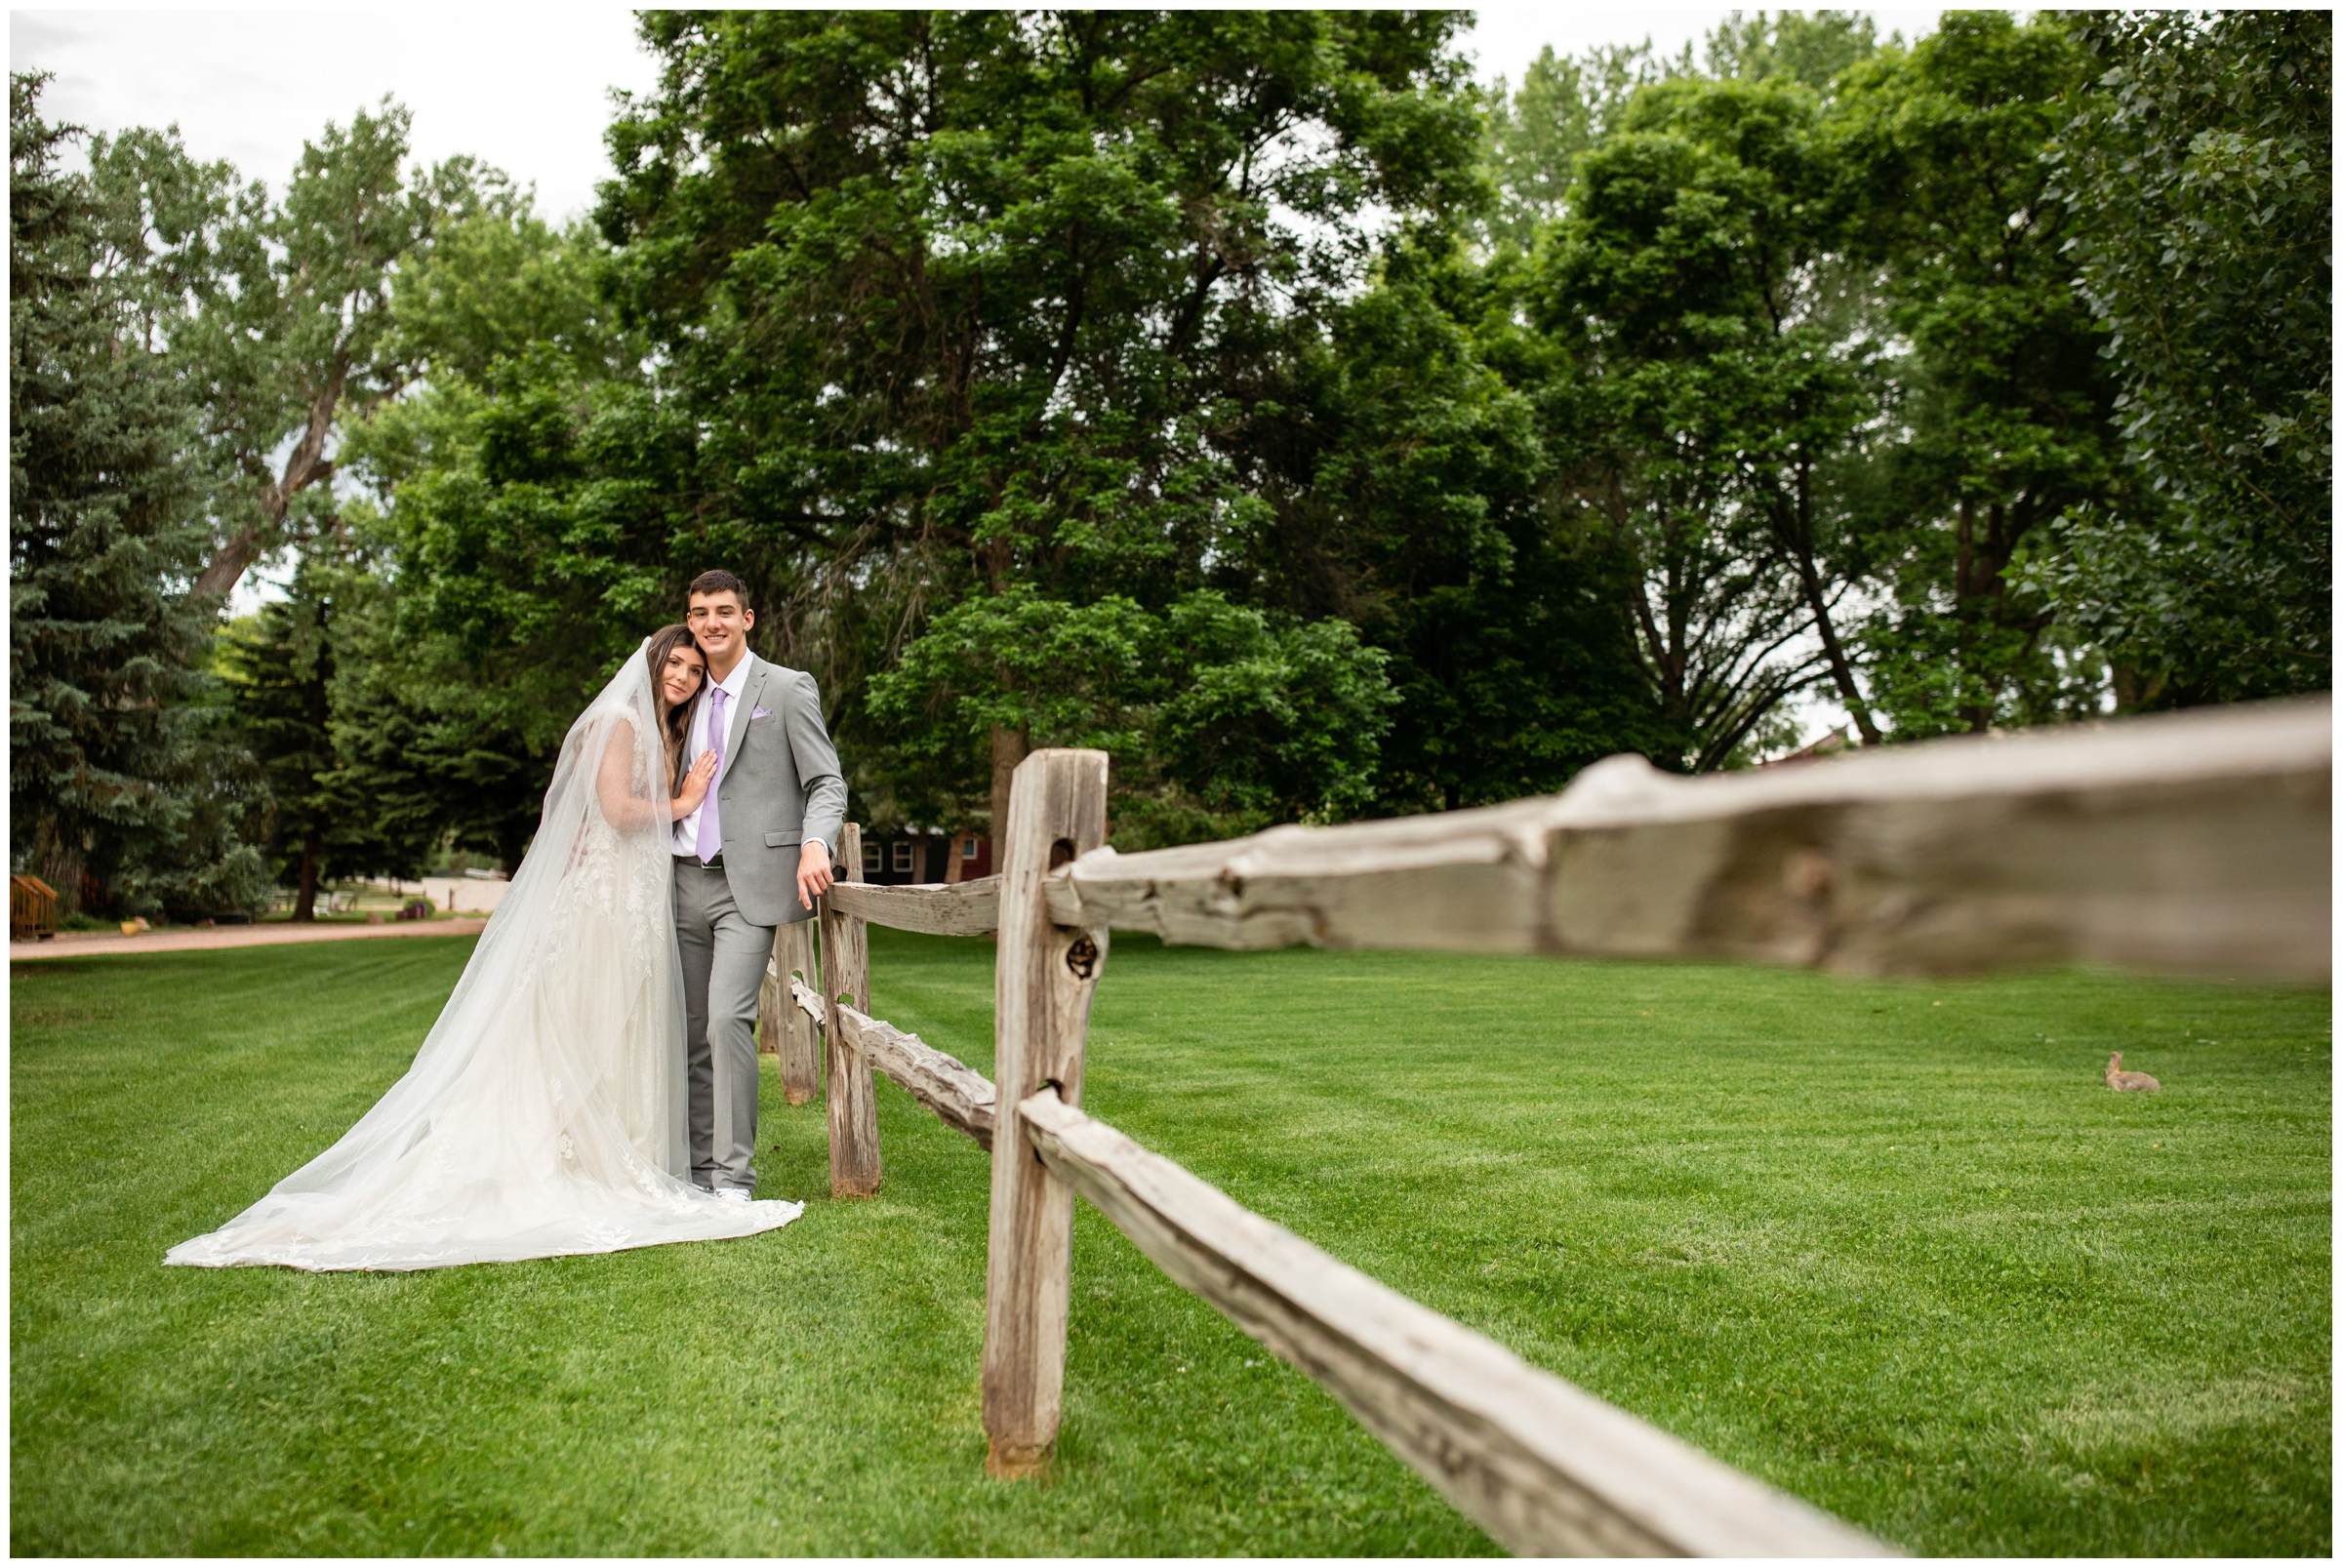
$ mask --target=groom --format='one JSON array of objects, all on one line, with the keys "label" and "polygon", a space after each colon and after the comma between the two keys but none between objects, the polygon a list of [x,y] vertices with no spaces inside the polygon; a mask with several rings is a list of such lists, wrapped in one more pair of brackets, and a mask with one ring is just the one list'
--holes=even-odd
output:
[{"label": "groom", "polygon": [[687,1008],[689,1125],[693,1181],[724,1200],[747,1202],[757,1178],[750,1162],[755,1145],[759,1078],[752,1025],[777,925],[811,918],[816,901],[831,884],[830,852],[844,818],[847,792],[811,675],[767,663],[747,651],[747,634],[755,622],[743,580],[715,569],[689,583],[687,622],[707,659],[707,683],[694,704],[684,756],[718,753],[717,775],[701,807],[673,824],[674,910]]}]

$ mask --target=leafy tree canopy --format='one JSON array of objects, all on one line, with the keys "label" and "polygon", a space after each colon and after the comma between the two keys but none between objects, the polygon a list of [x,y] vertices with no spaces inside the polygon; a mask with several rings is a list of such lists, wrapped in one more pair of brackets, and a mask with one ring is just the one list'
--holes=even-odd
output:
[{"label": "leafy tree canopy", "polygon": [[2318,10],[2081,15],[2075,33],[2099,75],[2050,150],[2053,195],[2071,209],[2080,290],[2106,330],[2126,454],[2152,481],[2158,503],[2078,508],[2056,553],[2038,566],[2040,588],[2119,661],[2132,704],[2159,705],[2283,694],[2331,686],[2332,322],[2331,313],[2331,15]]},{"label": "leafy tree canopy", "polygon": [[1910,737],[2046,720],[2093,708],[2102,688],[2080,668],[2074,632],[2019,575],[2019,562],[2048,545],[2051,525],[2076,509],[2127,497],[2115,428],[2106,339],[2076,290],[2072,215],[2052,191],[2044,156],[2087,72],[2083,52],[2054,20],[2021,25],[2003,13],[1947,14],[1937,31],[1908,51],[1892,49],[1846,73],[1833,125],[1850,259],[1878,270],[1873,306],[1883,328],[1909,346],[1890,402],[1897,427],[1856,498],[1857,525],[1886,601],[1864,634],[1872,687],[1897,734]]}]

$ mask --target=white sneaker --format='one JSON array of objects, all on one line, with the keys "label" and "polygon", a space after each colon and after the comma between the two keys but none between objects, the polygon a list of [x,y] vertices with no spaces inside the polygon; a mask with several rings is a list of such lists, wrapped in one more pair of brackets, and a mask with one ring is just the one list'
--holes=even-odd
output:
[{"label": "white sneaker", "polygon": [[751,1201],[750,1193],[746,1189],[734,1188],[717,1188],[712,1195],[721,1202],[746,1204]]}]

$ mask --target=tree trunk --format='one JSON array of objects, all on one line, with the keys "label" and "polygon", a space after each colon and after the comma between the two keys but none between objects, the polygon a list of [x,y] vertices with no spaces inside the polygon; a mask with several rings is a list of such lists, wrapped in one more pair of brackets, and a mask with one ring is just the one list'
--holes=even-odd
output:
[{"label": "tree trunk", "polygon": [[297,903],[291,918],[297,922],[313,922],[315,918],[315,903],[322,844],[320,831],[313,825],[304,835]]},{"label": "tree trunk", "polygon": [[1811,478],[1809,469],[1801,463],[1797,474],[1796,498],[1785,506],[1777,501],[1771,514],[1778,543],[1788,549],[1797,565],[1801,592],[1820,637],[1833,681],[1868,746],[1882,743],[1830,616],[1813,547]]},{"label": "tree trunk", "polygon": [[[330,478],[336,464],[322,455],[351,366],[347,349],[339,352],[317,396],[313,399],[305,427],[285,461],[280,477],[263,485],[259,496],[272,548],[294,498],[303,489]],[[223,543],[197,580],[193,590],[200,595],[217,595],[223,600],[261,552],[261,531],[247,528]]]},{"label": "tree trunk", "polygon": [[38,873],[59,894],[60,913],[93,913],[102,906],[102,898],[93,897],[94,882],[81,856],[45,830],[41,836],[48,841],[37,857]]},{"label": "tree trunk", "polygon": [[1856,683],[1850,663],[1836,633],[1816,572],[1809,560],[1800,555],[1798,563],[1801,583],[1820,637],[1836,687],[1856,723],[1866,745],[1878,745],[1882,740]]},{"label": "tree trunk", "polygon": [[997,857],[1008,817],[1009,803],[1015,771],[1029,752],[1029,740],[1025,733],[995,726],[991,738],[990,835],[994,848],[994,871],[998,870]]},{"label": "tree trunk", "polygon": [[193,589],[197,595],[217,595],[223,600],[258,554],[258,540],[254,531],[246,530],[223,543],[197,580]]}]

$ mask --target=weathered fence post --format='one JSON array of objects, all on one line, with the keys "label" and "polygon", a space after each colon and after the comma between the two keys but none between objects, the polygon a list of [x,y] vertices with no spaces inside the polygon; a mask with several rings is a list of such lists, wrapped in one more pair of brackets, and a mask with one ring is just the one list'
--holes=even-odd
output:
[{"label": "weathered fence post", "polygon": [[785,983],[779,976],[777,953],[768,958],[768,967],[759,990],[756,1034],[758,1055],[779,1057],[779,1038],[786,1024],[780,1013]]},{"label": "weathered fence post", "polygon": [[774,952],[775,987],[779,998],[774,1044],[787,1105],[805,1105],[819,1093],[820,1048],[814,1021],[790,1000],[790,980],[800,980],[817,992],[822,988],[813,950],[813,922],[801,921],[778,927]]},{"label": "weathered fence post", "polygon": [[789,1001],[787,972],[781,962],[782,927],[776,930],[775,942],[759,990],[756,1031],[758,1055],[778,1058],[781,1054],[780,1043],[787,1023],[783,1010],[799,1011]]},{"label": "weathered fence post", "polygon": [[1019,1477],[1046,1472],[1059,1427],[1069,1302],[1072,1189],[1044,1167],[1011,1108],[1047,1083],[1070,1105],[1078,1106],[1089,1005],[1105,956],[1107,932],[1054,926],[1041,885],[1048,872],[1104,841],[1109,757],[1100,750],[1047,749],[1028,756],[1016,770],[1005,830],[995,832],[1002,873],[996,964],[995,1083],[1002,1113],[993,1137],[982,1406],[989,1446],[986,1468],[996,1477]]},{"label": "weathered fence post", "polygon": [[[824,1027],[828,1083],[828,1113],[832,1198],[868,1196],[879,1189],[881,1175],[873,1082],[869,1063],[849,1039],[834,1009]],[[867,926],[863,918],[841,912],[826,900],[821,917],[822,968],[826,998],[833,1004],[848,997],[857,1009],[867,1010],[869,1004]],[[858,824],[843,824],[835,858],[838,879],[859,882],[863,876]]]}]

